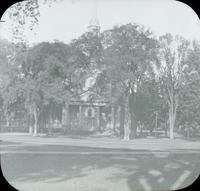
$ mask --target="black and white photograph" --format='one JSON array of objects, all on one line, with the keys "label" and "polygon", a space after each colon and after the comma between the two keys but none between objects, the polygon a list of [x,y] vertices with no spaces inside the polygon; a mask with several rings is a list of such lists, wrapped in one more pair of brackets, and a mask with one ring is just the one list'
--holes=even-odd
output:
[{"label": "black and white photograph", "polygon": [[0,163],[3,176],[11,186],[20,191],[167,191],[173,191],[187,187],[193,184],[200,174],[200,21],[198,16],[190,6],[182,2],[170,0],[43,0],[28,0],[15,3],[6,10],[0,20]]}]

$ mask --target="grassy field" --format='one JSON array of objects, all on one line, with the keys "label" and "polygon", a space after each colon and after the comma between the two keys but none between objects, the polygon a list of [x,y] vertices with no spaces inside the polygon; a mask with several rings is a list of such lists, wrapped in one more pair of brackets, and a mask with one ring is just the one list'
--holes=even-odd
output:
[{"label": "grassy field", "polygon": [[[199,163],[200,153],[197,147],[199,143],[195,141],[190,141],[176,140],[172,143],[165,139],[151,139],[145,140],[124,141],[117,139],[109,139],[105,138],[99,139],[94,138],[76,139],[72,139],[60,137],[55,138],[33,137],[24,136],[5,136],[1,145],[1,164],[4,176],[12,185],[20,190],[33,191],[53,191],[57,190],[90,191],[133,191],[144,190],[146,191],[178,189],[190,185],[199,175],[200,171],[200,167]],[[182,148],[185,143],[185,149]],[[193,152],[190,151],[193,147]]]}]

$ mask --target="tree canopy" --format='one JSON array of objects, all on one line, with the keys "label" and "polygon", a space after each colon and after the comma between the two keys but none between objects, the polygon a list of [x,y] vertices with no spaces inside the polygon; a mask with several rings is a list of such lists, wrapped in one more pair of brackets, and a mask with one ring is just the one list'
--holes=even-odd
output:
[{"label": "tree canopy", "polygon": [[[110,106],[120,109],[120,129],[130,128],[131,132],[130,138],[136,137],[138,124],[145,126],[155,126],[155,120],[160,126],[163,122],[168,125],[170,132],[170,137],[173,138],[173,132],[181,125],[188,123],[200,123],[199,118],[199,95],[200,91],[199,82],[199,74],[200,46],[198,42],[190,42],[179,36],[174,36],[167,34],[157,39],[153,37],[153,33],[136,24],[131,23],[114,27],[106,31],[100,32],[95,32],[89,31],[67,44],[57,41],[53,43],[46,42],[40,43],[32,47],[23,46],[23,43],[16,45],[3,40],[0,41],[0,69],[1,75],[0,82],[1,107],[7,117],[20,106],[24,108],[30,116],[34,117],[34,129],[36,134],[38,127],[38,121],[46,111],[51,111],[53,107],[63,107],[85,92],[90,91],[102,97],[109,102]],[[121,130],[122,137],[124,132]]]}]

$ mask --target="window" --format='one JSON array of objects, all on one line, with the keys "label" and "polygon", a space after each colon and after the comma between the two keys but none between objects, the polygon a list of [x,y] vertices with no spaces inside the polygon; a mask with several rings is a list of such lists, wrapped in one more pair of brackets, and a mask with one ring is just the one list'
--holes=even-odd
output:
[{"label": "window", "polygon": [[95,113],[94,108],[90,108],[92,107],[88,108],[87,108],[85,112],[85,116],[88,117],[94,117]]},{"label": "window", "polygon": [[88,115],[86,116],[91,117],[92,117],[92,109],[90,107],[88,110]]}]

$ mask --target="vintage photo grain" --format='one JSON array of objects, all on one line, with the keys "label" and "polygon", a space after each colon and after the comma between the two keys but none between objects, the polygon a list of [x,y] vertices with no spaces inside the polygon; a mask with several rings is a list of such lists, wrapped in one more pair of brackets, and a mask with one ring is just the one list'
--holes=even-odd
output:
[{"label": "vintage photo grain", "polygon": [[187,5],[178,1],[150,0],[146,1],[128,0],[30,0],[17,3],[6,10],[1,19],[0,26],[0,143],[1,165],[2,172],[7,181],[18,190],[23,191],[127,191],[161,191],[181,189],[192,184],[200,174],[200,21],[195,12]]}]

